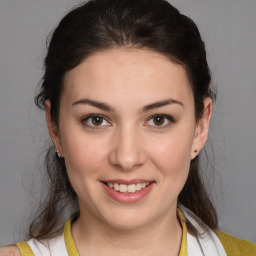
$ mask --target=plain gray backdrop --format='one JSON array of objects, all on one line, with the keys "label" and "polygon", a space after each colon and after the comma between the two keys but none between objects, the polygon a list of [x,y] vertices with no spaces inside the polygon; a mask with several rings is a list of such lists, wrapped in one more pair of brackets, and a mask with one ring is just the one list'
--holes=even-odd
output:
[{"label": "plain gray backdrop", "polygon": [[[215,156],[215,182],[210,191],[219,213],[219,221],[221,229],[234,235],[256,242],[256,108],[256,0],[174,0],[170,2],[195,21],[205,42],[214,83],[218,89],[218,97],[214,110],[210,138],[211,144],[208,148],[210,152],[212,146]],[[48,34],[64,14],[80,1],[73,0],[0,0],[0,164],[0,246],[24,239],[23,233],[27,228],[37,206],[40,195],[41,183],[40,174],[42,163],[42,149],[49,140],[44,119],[44,113],[37,110],[33,102],[36,86],[42,75],[42,63],[46,52],[45,41]]]}]

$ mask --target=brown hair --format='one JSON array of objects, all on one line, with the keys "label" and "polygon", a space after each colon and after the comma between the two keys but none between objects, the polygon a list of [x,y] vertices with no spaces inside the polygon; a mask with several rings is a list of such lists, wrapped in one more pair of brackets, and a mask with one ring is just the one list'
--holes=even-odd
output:
[{"label": "brown hair", "polygon": [[[63,79],[66,72],[77,66],[86,58],[96,52],[106,49],[116,47],[147,48],[170,57],[171,61],[182,65],[186,70],[193,91],[195,106],[195,116],[197,121],[201,118],[204,110],[203,100],[207,97],[216,98],[210,84],[211,78],[206,57],[205,47],[195,23],[189,18],[182,14],[165,0],[91,0],[70,11],[60,22],[56,29],[52,33],[45,62],[45,71],[39,92],[35,99],[35,104],[43,110],[46,99],[51,100],[51,117],[58,127],[59,102],[63,84]],[[32,223],[30,227],[30,237],[39,239],[53,234],[59,226],[63,211],[66,207],[77,201],[77,197],[69,181],[66,171],[65,160],[58,158],[52,145],[47,152],[45,160],[49,187],[49,191],[41,208],[38,216]],[[199,163],[199,155],[191,163],[189,175],[185,185],[177,200],[188,208],[206,223],[213,231],[217,226],[217,217],[215,209],[209,198],[202,179]]]}]

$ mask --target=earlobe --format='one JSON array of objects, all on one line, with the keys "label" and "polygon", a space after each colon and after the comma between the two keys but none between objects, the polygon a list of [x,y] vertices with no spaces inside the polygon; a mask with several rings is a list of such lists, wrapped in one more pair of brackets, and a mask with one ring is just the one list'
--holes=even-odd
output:
[{"label": "earlobe", "polygon": [[191,154],[191,159],[193,159],[197,156],[204,146],[207,140],[212,111],[212,99],[209,97],[208,97],[204,99],[204,111],[203,115],[199,121],[198,119],[197,125],[195,131],[194,139]]},{"label": "earlobe", "polygon": [[53,120],[52,121],[51,114],[51,103],[49,99],[45,101],[45,110],[46,120],[48,128],[49,134],[53,143],[54,143],[56,152],[58,152],[58,155],[62,155],[62,149],[61,142],[58,129],[57,126]]}]

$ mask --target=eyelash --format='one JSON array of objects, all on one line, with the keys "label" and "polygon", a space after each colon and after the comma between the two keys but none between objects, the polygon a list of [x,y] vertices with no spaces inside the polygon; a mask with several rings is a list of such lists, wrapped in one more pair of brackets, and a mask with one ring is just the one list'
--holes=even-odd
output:
[{"label": "eyelash", "polygon": [[[88,124],[88,120],[89,120],[95,117],[98,117],[103,119],[103,121],[110,123],[106,117],[102,115],[98,114],[92,114],[88,115],[82,119],[82,123],[84,124],[91,129],[101,129],[101,127],[110,126],[112,125],[102,125],[96,126],[98,125],[92,125]],[[175,123],[175,119],[171,116],[163,114],[155,114],[151,116],[150,116],[147,121],[148,123],[151,119],[159,117],[167,119],[168,124],[163,125],[159,126],[155,125],[148,125],[148,124],[145,126],[152,126],[153,129],[162,129],[170,125],[170,123]],[[165,119],[164,123],[166,121]]]},{"label": "eyelash", "polygon": [[[91,114],[89,115],[88,115],[82,119],[82,123],[84,124],[91,129],[101,129],[102,126],[100,125],[101,126],[96,126],[88,124],[88,120],[93,119],[91,118],[98,117],[104,119],[102,120],[109,123],[109,122],[105,116],[98,114]],[[111,126],[109,125],[103,125],[106,126]]]},{"label": "eyelash", "polygon": [[154,118],[159,117],[167,119],[168,124],[162,125],[161,126],[153,125],[151,126],[155,129],[162,129],[167,127],[171,124],[169,123],[175,123],[175,119],[172,116],[164,114],[155,114],[149,117],[147,122],[150,122],[148,121]]}]

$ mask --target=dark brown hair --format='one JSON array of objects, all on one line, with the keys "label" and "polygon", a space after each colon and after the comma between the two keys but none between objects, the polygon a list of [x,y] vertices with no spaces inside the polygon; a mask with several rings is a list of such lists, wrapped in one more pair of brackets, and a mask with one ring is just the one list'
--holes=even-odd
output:
[{"label": "dark brown hair", "polygon": [[[39,92],[35,99],[35,104],[43,110],[46,99],[51,100],[51,117],[58,128],[59,101],[63,85],[63,79],[66,72],[74,68],[90,55],[105,49],[122,47],[145,48],[164,54],[172,61],[181,65],[185,68],[193,91],[195,106],[195,116],[197,121],[201,118],[204,110],[203,100],[207,97],[214,99],[215,95],[210,85],[211,78],[206,58],[205,46],[195,23],[189,18],[181,13],[166,1],[162,0],[91,0],[70,11],[60,22],[56,29],[52,33],[45,62],[45,71]],[[69,205],[77,201],[77,197],[69,181],[66,171],[64,159],[59,159],[55,154],[53,144],[46,155],[45,161],[49,184],[49,193],[42,205],[40,213],[30,226],[30,237],[39,239],[51,235],[59,226],[63,210]],[[179,196],[178,201],[191,210],[213,230],[217,228],[217,217],[216,212],[209,198],[202,179],[198,156],[191,162],[189,175],[185,185]]]}]

